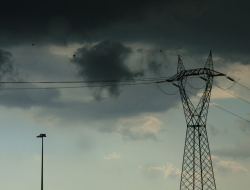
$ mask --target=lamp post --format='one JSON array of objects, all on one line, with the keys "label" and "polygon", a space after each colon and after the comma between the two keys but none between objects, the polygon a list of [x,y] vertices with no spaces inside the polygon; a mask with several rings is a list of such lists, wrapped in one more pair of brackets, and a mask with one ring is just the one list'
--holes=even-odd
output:
[{"label": "lamp post", "polygon": [[42,158],[41,171],[41,190],[43,190],[43,137],[46,137],[46,134],[39,134],[41,135],[37,136],[37,138],[42,138]]}]

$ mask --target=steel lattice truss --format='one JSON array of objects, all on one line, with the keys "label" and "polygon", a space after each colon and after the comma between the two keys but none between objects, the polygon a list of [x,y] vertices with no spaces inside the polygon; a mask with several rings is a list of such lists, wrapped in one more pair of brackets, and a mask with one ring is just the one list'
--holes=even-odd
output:
[{"label": "steel lattice truss", "polygon": [[[213,81],[213,77],[218,76],[224,76],[224,74],[218,72],[213,70],[213,63],[211,50],[209,55],[204,68],[193,69],[191,70],[186,70],[179,55],[178,60],[177,74],[165,81],[169,82],[178,81],[178,84],[182,101],[185,116],[187,125],[187,127],[184,152],[180,186],[180,190],[216,190],[216,186],[214,176],[212,163],[208,140],[206,128],[206,123],[210,99]],[[206,84],[204,92],[196,108],[193,105],[186,93],[185,88],[187,76],[199,75],[202,79],[206,81]]]}]

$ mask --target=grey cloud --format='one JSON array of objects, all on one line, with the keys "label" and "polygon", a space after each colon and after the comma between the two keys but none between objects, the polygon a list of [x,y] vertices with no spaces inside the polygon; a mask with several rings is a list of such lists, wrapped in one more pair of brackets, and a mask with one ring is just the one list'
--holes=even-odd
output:
[{"label": "grey cloud", "polygon": [[12,55],[11,53],[0,49],[0,62],[1,66],[5,63],[10,61],[10,59]]},{"label": "grey cloud", "polygon": [[158,63],[155,61],[151,61],[153,62],[149,62],[149,69],[153,72],[159,75],[162,67],[162,63]]},{"label": "grey cloud", "polygon": [[219,132],[219,129],[212,125],[208,125],[209,127],[208,126],[209,132],[210,130],[212,134],[215,135],[219,134],[220,130]]},{"label": "grey cloud", "polygon": [[217,149],[211,152],[213,152],[213,154],[223,156],[235,158],[249,158],[250,156],[249,142],[237,142],[235,145],[235,146],[228,147]]},{"label": "grey cloud", "polygon": [[239,163],[235,162],[225,161],[221,160],[217,157],[213,157],[212,160],[213,158],[213,164],[216,170],[217,170],[226,174],[233,172],[247,172],[247,169]]},{"label": "grey cloud", "polygon": [[82,135],[80,139],[79,137],[79,142],[77,144],[80,149],[84,151],[91,151],[95,146],[95,141],[93,139],[86,135]]},{"label": "grey cloud", "polygon": [[155,167],[149,164],[143,165],[145,166],[141,166],[138,168],[142,169],[143,175],[149,179],[155,179],[159,177],[164,176],[166,180],[167,179],[175,179],[176,177],[180,177],[181,171],[172,164],[167,163],[167,166],[161,166]]},{"label": "grey cloud", "polygon": [[[79,70],[78,74],[83,78],[90,81],[98,81],[117,80],[111,85],[118,85],[122,80],[127,79],[132,79],[143,75],[143,71],[133,71],[125,64],[125,60],[132,51],[131,49],[124,46],[118,42],[114,42],[107,40],[99,43],[91,47],[85,47],[78,49],[76,53],[75,52],[76,57],[72,59],[72,62],[76,64]],[[109,94],[116,97],[120,94],[120,88],[117,86],[104,86],[97,89],[95,89],[93,95],[98,100],[102,99],[101,93],[103,89],[108,90]]]},{"label": "grey cloud", "polygon": [[9,80],[13,80],[17,78],[18,73],[17,68],[13,63],[11,60],[12,54],[10,52],[0,49],[0,80],[2,80],[2,79],[7,77]]},{"label": "grey cloud", "polygon": [[[118,90],[114,92],[124,91],[117,98],[112,99],[107,98],[100,102],[89,99],[90,97],[75,100],[60,99],[61,94],[60,90],[34,90],[2,91],[0,94],[0,104],[9,107],[17,107],[27,109],[34,107],[43,108],[38,111],[33,113],[38,118],[45,120],[48,118],[56,118],[60,124],[67,125],[74,123],[78,124],[84,121],[86,123],[96,121],[106,121],[103,125],[97,125],[96,128],[102,132],[117,132],[117,126],[115,122],[120,118],[133,117],[145,113],[151,113],[164,112],[177,105],[176,103],[180,101],[179,95],[171,96],[167,96],[160,91],[154,84],[148,85],[125,86],[114,90]],[[117,42],[105,41],[94,46],[84,47],[80,49],[76,52],[75,63],[78,67],[79,74],[87,80],[96,80],[115,79],[120,81],[124,78],[133,78],[142,73],[133,70],[125,64],[126,57],[129,56],[132,50]],[[27,71],[37,76],[40,70],[43,75],[40,77],[47,79],[57,71],[55,68],[60,68],[62,62],[57,63],[53,58],[53,64],[45,61],[46,65],[32,61],[24,68],[32,70]],[[124,129],[121,133],[125,138],[129,138],[133,140],[143,140],[148,139],[157,140],[155,133],[146,132],[142,135],[132,133],[128,130]],[[172,93],[177,91],[176,87],[170,84],[162,83],[158,85],[167,93]],[[79,97],[84,97],[87,93],[78,89],[76,92]],[[63,70],[58,70],[63,73],[61,80],[66,76],[68,77],[67,73],[61,71],[67,71],[66,68]],[[104,88],[114,95],[118,95],[108,88]],[[103,88],[99,90],[93,90],[93,92],[102,92]],[[158,55],[157,52],[152,59],[157,59]],[[72,88],[69,94],[76,93]],[[110,120],[112,125],[106,124]],[[176,73],[176,67],[173,72]],[[96,71],[101,73],[94,73]],[[32,69],[31,66],[35,67]],[[111,63],[111,65],[106,64]]]},{"label": "grey cloud", "polygon": [[[80,124],[81,126],[84,122],[84,126],[89,126],[94,127],[101,132],[106,133],[118,132],[123,135],[123,137],[132,139],[130,134],[125,131],[118,131],[119,126],[117,122],[119,118],[128,118],[137,116],[144,113],[152,113],[163,112],[177,105],[177,103],[179,100],[179,96],[167,96],[158,90],[155,86],[151,85],[145,86],[135,86],[123,87],[124,92],[120,94],[120,96],[115,99],[109,98],[99,101],[91,100],[86,102],[70,101],[59,102],[51,100],[51,107],[44,105],[42,110],[35,113],[37,119],[41,120],[45,120],[48,118],[56,118],[56,125],[61,126],[76,125]],[[133,138],[137,138],[137,140],[156,139],[156,136],[153,134],[144,133],[143,135],[136,136],[135,134],[131,134]]]},{"label": "grey cloud", "polygon": [[[5,90],[3,89],[0,93],[0,104],[7,107],[17,107],[25,109],[28,109],[34,106],[48,107],[52,108],[53,107],[59,107],[62,106],[53,100],[57,99],[60,95],[60,91],[55,89],[56,90],[15,90],[17,91],[9,90]],[[28,87],[34,87],[34,85],[32,85]]]},{"label": "grey cloud", "polygon": [[165,168],[159,167],[153,167],[152,164],[148,164],[150,163],[146,164],[145,164],[139,167],[140,170],[141,168],[142,175],[146,178],[152,180],[159,178],[164,176]]},{"label": "grey cloud", "polygon": [[211,134],[215,136],[219,134],[227,134],[228,132],[228,130],[224,128],[223,130],[219,129],[219,128],[209,124],[206,126],[208,126],[208,130]]},{"label": "grey cloud", "polygon": [[250,136],[250,129],[249,122],[240,120],[238,120],[239,125],[239,129],[245,134]]},{"label": "grey cloud", "polygon": [[147,56],[146,58],[147,60],[147,64],[150,71],[154,74],[160,76],[161,76],[165,73],[163,71],[168,68],[169,64],[169,60],[168,60],[166,55],[165,50],[153,49],[146,52]]},{"label": "grey cloud", "polygon": [[123,136],[123,139],[126,140],[146,140],[150,139],[155,141],[158,140],[155,134],[151,132],[145,132],[142,134],[141,134],[137,132],[133,132],[128,129],[130,128],[123,128],[123,129],[119,131]]},{"label": "grey cloud", "polygon": [[[61,100],[61,93],[59,89],[37,90],[2,90],[0,93],[0,104],[5,107],[26,109],[35,108],[42,108],[34,110],[31,114],[38,120],[44,121],[55,118],[55,125],[60,125],[69,126],[85,123],[85,126],[93,126],[93,122],[97,130],[107,133],[117,132],[117,120],[120,118],[125,118],[134,117],[140,114],[147,113],[152,113],[163,112],[177,105],[180,96],[167,96],[158,90],[156,86],[154,84],[150,85],[122,86],[123,93],[115,99],[111,98],[104,99],[103,101],[96,101],[93,99],[87,101],[73,100]],[[155,139],[154,134],[144,134],[147,136],[139,136],[140,138],[149,139]],[[78,93],[81,97],[81,90],[78,90],[74,93]],[[37,87],[35,86],[25,86],[28,87]]]}]

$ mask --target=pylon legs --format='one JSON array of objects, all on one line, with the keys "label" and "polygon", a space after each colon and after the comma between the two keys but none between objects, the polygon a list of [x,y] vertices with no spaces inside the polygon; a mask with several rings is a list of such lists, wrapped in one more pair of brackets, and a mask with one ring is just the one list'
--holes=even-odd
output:
[{"label": "pylon legs", "polygon": [[216,190],[216,188],[213,170],[211,157],[207,135],[206,126],[189,126],[187,127],[183,161],[181,177],[180,190]]}]

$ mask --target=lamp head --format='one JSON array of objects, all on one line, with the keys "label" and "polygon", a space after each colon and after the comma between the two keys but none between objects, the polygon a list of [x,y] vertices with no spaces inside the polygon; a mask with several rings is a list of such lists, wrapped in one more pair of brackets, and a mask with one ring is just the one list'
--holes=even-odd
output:
[{"label": "lamp head", "polygon": [[41,138],[46,137],[46,134],[39,134],[41,135],[37,136],[37,138]]}]

